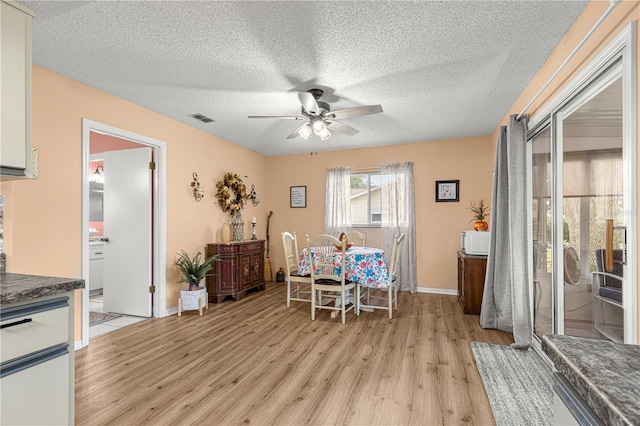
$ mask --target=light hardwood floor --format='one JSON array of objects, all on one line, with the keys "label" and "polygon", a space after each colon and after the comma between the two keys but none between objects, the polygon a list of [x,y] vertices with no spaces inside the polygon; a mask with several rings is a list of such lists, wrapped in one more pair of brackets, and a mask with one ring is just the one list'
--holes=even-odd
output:
[{"label": "light hardwood floor", "polygon": [[359,318],[350,313],[344,326],[327,311],[318,311],[315,322],[310,321],[310,304],[297,302],[286,308],[284,283],[269,283],[265,292],[250,293],[243,301],[211,305],[201,318],[195,311],[160,319],[153,319],[92,339],[89,346],[76,352],[76,424],[81,425],[223,425],[246,424],[263,425],[342,424],[383,425],[494,424],[492,412],[470,348],[471,340],[506,345],[512,342],[512,334],[480,328],[478,316],[463,314],[456,296],[399,293],[399,308],[389,321],[386,311],[362,312]]}]

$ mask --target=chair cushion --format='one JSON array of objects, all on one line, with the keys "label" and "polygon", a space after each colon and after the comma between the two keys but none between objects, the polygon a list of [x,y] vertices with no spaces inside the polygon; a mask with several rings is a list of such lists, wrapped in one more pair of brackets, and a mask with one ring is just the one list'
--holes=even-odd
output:
[{"label": "chair cushion", "polygon": [[606,298],[622,303],[622,290],[618,288],[612,287],[602,287],[600,288],[599,289],[599,295],[602,297]]}]

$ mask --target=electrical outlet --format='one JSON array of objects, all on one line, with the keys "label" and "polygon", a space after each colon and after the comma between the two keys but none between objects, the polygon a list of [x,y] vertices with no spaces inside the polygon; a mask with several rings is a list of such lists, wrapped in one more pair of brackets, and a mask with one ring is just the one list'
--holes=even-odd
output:
[{"label": "electrical outlet", "polygon": [[587,284],[586,286],[587,292],[592,292],[592,284]]}]

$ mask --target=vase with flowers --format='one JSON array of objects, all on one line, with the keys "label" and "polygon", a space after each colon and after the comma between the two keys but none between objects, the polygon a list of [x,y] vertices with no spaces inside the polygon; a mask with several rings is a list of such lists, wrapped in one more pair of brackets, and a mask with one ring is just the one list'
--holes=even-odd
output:
[{"label": "vase with flowers", "polygon": [[472,213],[473,219],[470,221],[474,221],[474,230],[479,231],[487,231],[489,227],[488,223],[484,219],[489,216],[490,207],[484,204],[484,200],[481,198],[477,204],[472,200],[469,209]]},{"label": "vase with flowers", "polygon": [[246,186],[239,175],[234,173],[225,173],[223,180],[217,182],[216,186],[217,190],[216,197],[220,206],[224,212],[229,212],[232,217],[231,225],[232,229],[232,235],[233,241],[244,241],[244,225],[241,212],[250,198]]}]

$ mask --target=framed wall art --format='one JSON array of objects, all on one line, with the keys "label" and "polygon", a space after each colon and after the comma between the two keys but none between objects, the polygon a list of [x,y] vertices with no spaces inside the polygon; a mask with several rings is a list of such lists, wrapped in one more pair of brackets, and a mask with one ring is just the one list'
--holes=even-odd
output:
[{"label": "framed wall art", "polygon": [[435,202],[459,202],[459,180],[444,180],[442,181],[436,181],[435,192]]},{"label": "framed wall art", "polygon": [[306,192],[307,186],[290,186],[290,208],[306,208]]}]

